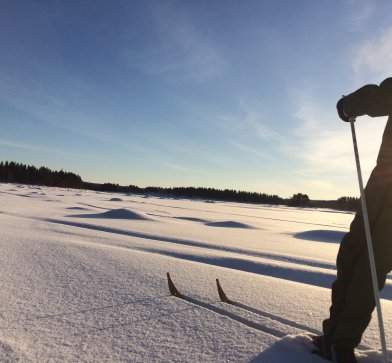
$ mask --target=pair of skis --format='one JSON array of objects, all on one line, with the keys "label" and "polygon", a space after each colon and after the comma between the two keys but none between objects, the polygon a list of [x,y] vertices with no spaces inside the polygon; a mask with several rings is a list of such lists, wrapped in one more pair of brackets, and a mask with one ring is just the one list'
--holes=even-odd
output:
[{"label": "pair of skis", "polygon": [[[181,294],[176,287],[173,282],[171,278],[170,273],[167,273],[168,284],[171,295],[177,297],[181,299],[187,300],[187,297]],[[220,284],[219,279],[216,279],[217,288],[219,296],[221,301],[228,304],[235,305],[234,301],[229,300],[222,288]]]},{"label": "pair of skis", "polygon": [[[275,327],[273,327],[269,324],[268,326],[245,318],[236,314],[232,310],[228,310],[207,302],[198,300],[194,298],[181,293],[174,284],[169,273],[167,273],[168,284],[171,295],[175,297],[191,303],[232,319],[240,323],[252,328],[272,335],[278,338],[281,338],[287,335],[284,328],[281,330]],[[230,299],[228,298],[221,285],[218,278],[216,280],[217,290],[219,295],[220,301],[228,305],[239,308],[244,311],[257,315],[259,317],[269,319],[276,322],[278,326],[280,325],[288,326],[292,328],[307,332],[313,335],[318,335],[320,332],[307,326],[298,323],[255,308]]]},{"label": "pair of skis", "polygon": [[[247,326],[271,335],[279,339],[285,337],[288,333],[273,327],[269,326],[252,321],[224,309],[220,308],[215,305],[204,302],[185,295],[181,294],[174,284],[169,273],[167,273],[168,284],[171,295],[175,297],[191,303],[232,319]],[[324,358],[325,356],[318,346],[316,342],[318,336],[322,335],[322,333],[307,326],[262,311],[246,305],[229,299],[221,286],[219,279],[216,279],[217,290],[221,301],[226,304],[237,307],[245,311],[253,313],[261,317],[268,318],[278,323],[303,331],[306,336],[310,337],[315,347],[311,352],[312,354],[316,354]]]}]

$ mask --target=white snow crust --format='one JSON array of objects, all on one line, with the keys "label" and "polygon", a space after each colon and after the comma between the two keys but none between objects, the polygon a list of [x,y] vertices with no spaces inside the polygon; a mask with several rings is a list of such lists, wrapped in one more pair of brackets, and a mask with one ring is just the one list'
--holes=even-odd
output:
[{"label": "white snow crust", "polygon": [[[330,306],[330,287],[335,275],[335,260],[341,238],[348,228],[354,214],[320,210],[178,199],[9,184],[0,184],[0,362],[7,362],[306,362],[325,362],[313,353],[309,334],[317,334]],[[356,354],[361,363],[382,362],[377,322],[374,317]],[[392,347],[390,330],[392,319],[392,280],[388,277],[382,301],[388,346]],[[217,277],[229,298],[249,308],[245,309],[220,302],[215,283]],[[170,295],[166,277],[168,271],[178,289],[194,302],[184,301]]]}]

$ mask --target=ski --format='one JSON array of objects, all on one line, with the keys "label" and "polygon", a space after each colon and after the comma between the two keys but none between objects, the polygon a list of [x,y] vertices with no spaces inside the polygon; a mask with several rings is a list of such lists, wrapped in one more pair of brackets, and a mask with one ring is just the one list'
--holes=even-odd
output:
[{"label": "ski", "polygon": [[230,300],[229,300],[227,296],[223,290],[220,284],[219,279],[216,279],[216,282],[219,296],[221,301],[225,303],[231,304],[232,305],[236,305]]},{"label": "ski", "polygon": [[173,282],[171,278],[170,273],[167,273],[167,277],[169,290],[172,296],[184,301],[203,308],[225,317],[227,317],[233,320],[249,327],[263,332],[274,336],[277,338],[283,338],[286,334],[280,330],[269,327],[262,324],[251,321],[223,308],[217,306],[213,304],[198,300],[192,297],[187,296],[181,293],[177,288]]},{"label": "ski", "polygon": [[[171,278],[170,273],[167,273],[168,286],[171,295],[175,297],[215,312],[221,315],[227,316],[243,324],[279,337],[285,336],[281,331],[267,327],[262,325],[248,320],[214,305],[198,300],[180,293]],[[263,311],[236,301],[229,299],[223,289],[218,279],[216,279],[216,283],[219,297],[221,302],[241,309],[264,318],[268,318],[281,324],[290,326],[290,327],[305,331],[313,335],[318,335],[321,333],[317,330],[309,327],[275,315]]]},{"label": "ski", "polygon": [[[234,306],[241,309],[255,314],[264,317],[269,318],[278,322],[285,325],[305,331],[305,334],[312,339],[313,343],[317,336],[324,334],[318,330],[278,316],[272,314],[241,303],[228,298],[219,281],[219,279],[216,279],[216,283],[219,297],[222,302],[229,305]],[[362,343],[357,350],[371,350],[372,348]],[[311,352],[315,354],[321,355],[319,349],[315,349]]]},{"label": "ski", "polygon": [[271,319],[288,326],[308,332],[312,335],[317,335],[322,334],[317,330],[312,328],[295,322],[275,315],[255,308],[236,301],[234,301],[228,298],[221,285],[219,279],[216,279],[216,283],[219,297],[222,302],[229,305],[234,306],[246,311],[257,315],[263,317]]},{"label": "ski", "polygon": [[176,287],[173,282],[170,276],[170,273],[167,273],[168,284],[169,286],[169,290],[172,296],[179,297],[177,298],[184,299],[184,296],[181,295]]}]

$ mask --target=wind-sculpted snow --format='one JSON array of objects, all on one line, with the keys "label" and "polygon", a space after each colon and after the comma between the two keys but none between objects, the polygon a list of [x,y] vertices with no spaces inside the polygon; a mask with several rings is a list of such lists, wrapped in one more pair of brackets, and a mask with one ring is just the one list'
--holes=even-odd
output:
[{"label": "wind-sculpted snow", "polygon": [[[162,361],[179,362],[323,362],[311,353],[308,333],[318,333],[329,308],[331,283],[335,275],[335,260],[340,240],[346,231],[354,215],[319,210],[175,199],[50,188],[0,184],[0,362],[11,362],[89,362],[93,361],[128,362]],[[376,321],[372,322],[358,353],[360,363],[381,362]],[[389,347],[392,342],[388,331],[392,324],[392,289],[389,277],[382,300]],[[190,300],[186,302],[169,295],[165,272],[171,272],[177,286]],[[239,305],[231,306],[220,302],[215,285],[215,278],[220,279],[228,296]]]},{"label": "wind-sculpted snow", "polygon": [[205,219],[198,218],[192,217],[172,217],[180,220],[185,220],[189,221],[196,222],[204,223],[205,224],[210,222]]},{"label": "wind-sculpted snow", "polygon": [[185,220],[189,221],[202,223],[207,226],[213,227],[230,228],[234,228],[253,229],[257,229],[257,228],[247,224],[234,221],[214,221],[214,222],[199,218],[191,217],[172,217],[181,220]]},{"label": "wind-sculpted snow", "polygon": [[[299,269],[301,265],[322,269],[331,270],[335,270],[335,264],[317,261],[306,258],[297,257],[281,254],[271,253],[246,249],[238,247],[230,247],[208,243],[208,242],[189,240],[155,234],[144,233],[133,231],[86,223],[48,218],[36,218],[32,218],[50,223],[61,224],[68,226],[99,231],[105,232],[110,234],[127,236],[152,241],[165,242],[172,244],[192,247],[196,247],[198,250],[191,250],[192,254],[186,254],[177,258],[192,259],[193,254],[195,259],[199,255],[194,252],[203,249],[233,253],[238,260],[241,256],[245,256],[257,258],[263,258],[267,260],[277,261],[297,264]],[[168,248],[170,246],[164,246],[164,249],[154,249],[155,253],[166,254],[171,254]],[[68,217],[99,218],[94,215],[73,215]],[[142,249],[148,252],[152,252],[144,243]],[[241,263],[233,263],[233,269],[235,265],[241,265]],[[202,252],[203,256],[209,258],[206,254]],[[127,248],[133,248],[127,244],[126,244]],[[112,242],[111,245],[116,245],[116,242]],[[246,263],[244,259],[244,268]],[[104,215],[105,213],[96,215]]]},{"label": "wind-sculpted snow", "polygon": [[71,215],[68,217],[81,218],[92,218],[113,219],[121,219],[142,220],[148,220],[148,218],[139,213],[134,212],[126,209],[114,209],[106,212],[101,213],[89,214]]},{"label": "wind-sculpted snow", "polygon": [[229,228],[236,228],[251,229],[256,228],[247,224],[234,221],[220,221],[216,222],[209,222],[204,225],[214,227]]},{"label": "wind-sculpted snow", "polygon": [[[95,230],[117,235],[122,235],[152,241],[165,242],[170,244],[161,247],[157,246],[152,247],[145,244],[118,244],[114,242],[110,244],[131,249],[169,256],[179,259],[197,262],[257,274],[285,279],[306,284],[328,288],[335,278],[335,267],[334,263],[329,263],[291,256],[248,250],[241,248],[233,248],[211,244],[207,242],[189,240],[124,230],[98,225],[46,218],[41,220],[51,223],[61,224],[86,229]],[[108,215],[114,219],[145,219],[136,217],[119,218],[128,214],[120,210],[118,218],[112,211],[98,214],[76,215],[68,217],[95,218],[103,218]],[[392,300],[392,285],[390,275],[382,294],[382,298]],[[170,246],[173,244],[196,248],[180,251]],[[316,233],[319,237],[321,233]]]},{"label": "wind-sculpted snow", "polygon": [[301,239],[318,242],[323,242],[340,243],[345,233],[345,232],[341,231],[325,230],[312,230],[310,231],[306,231],[298,233],[297,233],[293,236],[296,238]]},{"label": "wind-sculpted snow", "polygon": [[75,207],[68,207],[65,209],[70,210],[83,211],[90,210],[87,208],[81,207],[77,207],[77,206]]}]

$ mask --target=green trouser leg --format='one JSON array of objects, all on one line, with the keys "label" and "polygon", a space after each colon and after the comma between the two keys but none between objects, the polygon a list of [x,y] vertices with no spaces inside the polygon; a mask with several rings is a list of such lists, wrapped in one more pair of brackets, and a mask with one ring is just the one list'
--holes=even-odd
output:
[{"label": "green trouser leg", "polygon": [[[323,322],[323,328],[324,334],[329,336],[334,343],[353,348],[358,345],[364,332],[370,321],[375,305],[365,233],[362,214],[360,210],[356,215],[350,227],[350,232],[345,235],[341,243],[337,259],[337,277],[332,286],[332,304],[330,310],[330,317]],[[383,288],[387,273],[391,270],[392,252],[392,194],[389,182],[390,178],[385,176],[385,169],[377,166],[371,176],[365,190],[377,270],[379,289]]]}]

